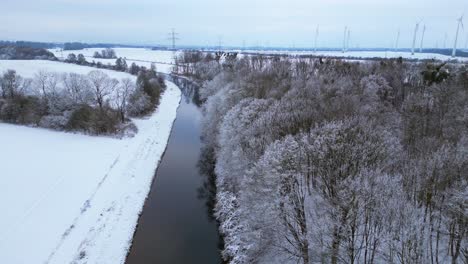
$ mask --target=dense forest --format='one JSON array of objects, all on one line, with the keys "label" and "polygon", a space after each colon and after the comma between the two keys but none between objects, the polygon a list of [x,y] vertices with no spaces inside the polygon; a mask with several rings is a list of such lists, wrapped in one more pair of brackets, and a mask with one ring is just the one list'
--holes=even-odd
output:
[{"label": "dense forest", "polygon": [[215,216],[219,221],[225,244],[223,259],[232,263],[468,263],[468,65],[436,62],[408,62],[401,59],[357,62],[331,59],[302,59],[294,57],[227,56],[185,51],[178,58],[174,73],[188,76],[202,85],[200,93],[204,111],[204,139],[207,151],[215,158],[216,190]]}]

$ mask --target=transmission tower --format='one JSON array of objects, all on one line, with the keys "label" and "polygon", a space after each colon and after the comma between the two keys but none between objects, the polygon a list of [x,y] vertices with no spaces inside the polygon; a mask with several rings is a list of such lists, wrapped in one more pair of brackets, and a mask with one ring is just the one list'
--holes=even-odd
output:
[{"label": "transmission tower", "polygon": [[169,35],[168,39],[172,41],[172,50],[175,50],[176,48],[176,40],[179,40],[178,36],[179,34],[175,32],[175,30],[176,29],[172,28],[170,33],[167,34]]}]

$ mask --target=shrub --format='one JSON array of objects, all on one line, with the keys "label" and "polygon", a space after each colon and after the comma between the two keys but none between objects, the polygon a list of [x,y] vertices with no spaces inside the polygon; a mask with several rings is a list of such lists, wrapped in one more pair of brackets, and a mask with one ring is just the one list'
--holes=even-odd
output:
[{"label": "shrub", "polygon": [[119,131],[120,121],[118,112],[108,107],[103,108],[102,110],[97,108],[93,108],[87,105],[83,105],[78,108],[71,114],[66,127],[69,130],[75,130],[82,131],[93,134],[113,134]]},{"label": "shrub", "polygon": [[120,123],[120,118],[118,112],[110,108],[105,108],[107,109],[100,110],[96,110],[95,113],[95,117],[94,121],[92,125],[92,133],[99,134],[114,134],[118,132]]},{"label": "shrub", "polygon": [[53,129],[60,130],[64,129],[69,121],[69,118],[66,112],[64,115],[51,115],[43,116],[39,122],[39,126],[41,127]]},{"label": "shrub", "polygon": [[40,115],[41,111],[41,105],[38,99],[34,97],[28,96],[18,96],[13,98],[2,103],[0,110],[0,119],[10,123],[31,124],[38,124],[41,117]]},{"label": "shrub", "polygon": [[93,117],[93,108],[88,105],[82,105],[79,107],[74,111],[73,111],[67,124],[66,127],[69,130],[74,130],[89,131],[89,128],[91,125]]}]

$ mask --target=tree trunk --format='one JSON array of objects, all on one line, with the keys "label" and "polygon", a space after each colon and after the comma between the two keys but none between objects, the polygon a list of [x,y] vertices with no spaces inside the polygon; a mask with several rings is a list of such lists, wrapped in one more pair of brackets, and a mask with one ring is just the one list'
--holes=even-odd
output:
[{"label": "tree trunk", "polygon": [[335,225],[333,233],[333,237],[331,255],[331,264],[336,264],[338,263],[339,253],[339,248],[341,243],[341,239],[342,235],[341,236],[342,231],[342,227],[343,227],[346,221],[347,215],[347,210],[343,210],[341,218],[340,221],[339,226]]}]

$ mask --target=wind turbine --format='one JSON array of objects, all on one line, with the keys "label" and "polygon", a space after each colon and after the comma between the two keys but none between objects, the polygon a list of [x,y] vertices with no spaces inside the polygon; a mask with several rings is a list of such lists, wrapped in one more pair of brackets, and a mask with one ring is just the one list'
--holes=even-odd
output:
[{"label": "wind turbine", "polygon": [[443,49],[445,49],[446,48],[447,34],[446,32],[444,36]]},{"label": "wind turbine", "polygon": [[347,30],[347,26],[345,26],[343,40],[343,47],[342,52],[343,54],[346,50],[346,44]]},{"label": "wind turbine", "polygon": [[421,40],[419,52],[422,53],[423,45],[424,38],[426,27],[424,24],[423,28]]},{"label": "wind turbine", "polygon": [[349,49],[349,47],[350,37],[351,31],[352,30],[348,29],[347,36],[346,51],[350,50]]},{"label": "wind turbine", "polygon": [[463,14],[458,20],[457,18],[458,23],[457,24],[457,30],[456,30],[454,46],[452,53],[452,57],[455,57],[456,53],[457,42],[458,40],[458,35],[460,27],[460,24],[463,30]]},{"label": "wind turbine", "polygon": [[416,38],[420,22],[417,22],[415,26],[414,34],[413,39],[412,47],[411,51],[411,55],[414,55],[415,46],[416,42]]},{"label": "wind turbine", "polygon": [[398,29],[398,31],[395,44],[395,51],[399,50],[398,49],[399,40],[400,36],[400,29]]},{"label": "wind turbine", "polygon": [[319,25],[317,25],[315,35],[314,48],[314,52],[318,51],[317,50],[317,42],[319,34]]}]

